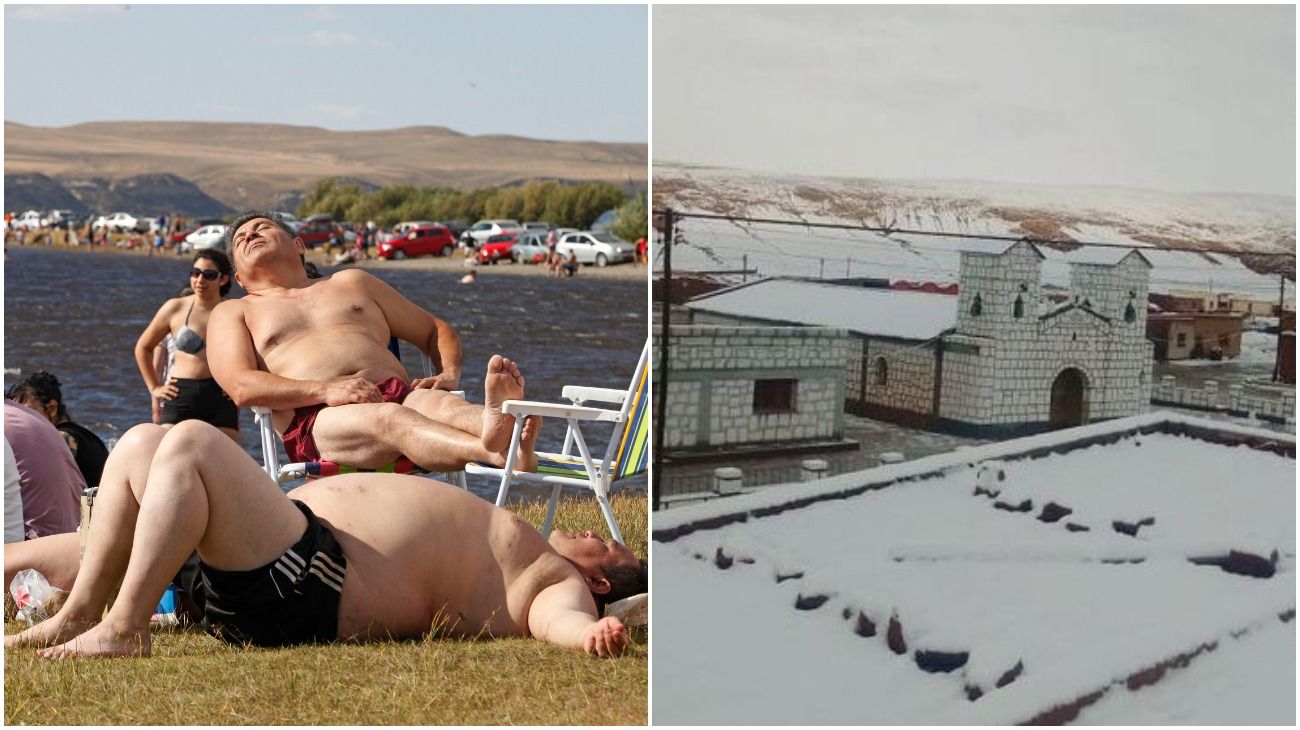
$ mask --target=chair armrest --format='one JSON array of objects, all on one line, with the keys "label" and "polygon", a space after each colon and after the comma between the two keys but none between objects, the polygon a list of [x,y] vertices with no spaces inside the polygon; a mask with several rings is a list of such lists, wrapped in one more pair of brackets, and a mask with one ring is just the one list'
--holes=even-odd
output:
[{"label": "chair armrest", "polygon": [[502,412],[509,415],[530,415],[577,420],[615,422],[621,420],[621,412],[580,406],[548,403],[531,401],[507,400],[502,404]]},{"label": "chair armrest", "polygon": [[625,402],[627,395],[626,390],[620,390],[605,388],[568,385],[563,388],[562,393],[563,397],[579,404],[591,401],[621,405]]}]

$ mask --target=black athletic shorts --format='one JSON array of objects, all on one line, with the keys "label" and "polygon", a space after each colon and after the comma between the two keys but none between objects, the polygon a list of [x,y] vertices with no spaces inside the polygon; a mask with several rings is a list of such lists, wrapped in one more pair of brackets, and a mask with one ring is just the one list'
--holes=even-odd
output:
[{"label": "black athletic shorts", "polygon": [[250,644],[269,647],[334,641],[337,637],[338,609],[347,562],[333,534],[306,505],[293,500],[307,519],[307,526],[301,539],[274,562],[249,571],[221,571],[200,562],[200,577],[205,599],[206,626],[213,635],[233,644]]},{"label": "black athletic shorts", "polygon": [[173,378],[172,381],[178,389],[178,395],[172,400],[162,401],[160,423],[167,424],[175,424],[187,420],[200,420],[220,428],[238,429],[238,408],[213,378],[197,379]]}]

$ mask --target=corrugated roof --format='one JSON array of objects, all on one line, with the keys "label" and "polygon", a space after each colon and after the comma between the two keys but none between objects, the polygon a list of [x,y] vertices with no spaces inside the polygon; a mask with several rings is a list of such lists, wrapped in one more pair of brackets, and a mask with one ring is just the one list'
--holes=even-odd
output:
[{"label": "corrugated roof", "polygon": [[921,340],[933,338],[957,323],[957,296],[874,288],[848,287],[799,280],[770,279],[704,296],[686,304],[690,309],[730,316],[845,329],[862,334]]}]

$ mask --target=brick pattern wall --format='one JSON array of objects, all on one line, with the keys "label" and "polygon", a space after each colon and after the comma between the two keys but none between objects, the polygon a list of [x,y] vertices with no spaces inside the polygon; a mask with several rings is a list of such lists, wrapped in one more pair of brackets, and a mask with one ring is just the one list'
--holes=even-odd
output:
[{"label": "brick pattern wall", "polygon": [[[865,377],[865,391],[863,400],[872,404],[919,413],[930,413],[932,409],[936,366],[935,344],[898,343],[886,340],[866,338],[862,346],[865,351],[865,359],[860,353],[857,365],[859,379]],[[885,379],[881,384],[879,366],[883,360],[885,368]]]},{"label": "brick pattern wall", "polygon": [[[672,362],[666,408],[665,441],[669,449],[837,438],[842,434],[844,386],[849,337],[843,330],[797,327],[696,325],[672,326],[669,336]],[[793,412],[755,413],[754,390],[757,379],[796,379]],[[659,377],[659,348],[653,350],[655,377]]]}]

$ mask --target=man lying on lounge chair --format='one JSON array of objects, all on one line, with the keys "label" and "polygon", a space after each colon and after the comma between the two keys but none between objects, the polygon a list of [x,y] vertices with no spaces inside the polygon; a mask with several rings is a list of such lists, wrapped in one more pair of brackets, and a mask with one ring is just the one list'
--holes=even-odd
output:
[{"label": "man lying on lounge chair", "polygon": [[[187,557],[197,548],[210,630],[231,643],[276,646],[315,642],[415,637],[426,635],[480,637],[528,636],[602,657],[621,654],[628,642],[628,632],[616,617],[597,618],[599,605],[647,590],[645,564],[626,548],[588,533],[553,533],[548,543],[525,521],[465,491],[417,477],[389,474],[352,474],[322,479],[285,495],[241,448],[208,424],[191,420],[166,431],[149,423],[131,429],[111,453],[104,472],[81,574],[60,612],[44,622],[5,639],[5,646],[42,646],[44,657],[149,655],[149,620],[163,591]],[[106,617],[103,612],[111,591],[120,579],[121,589]]]},{"label": "man lying on lounge chair", "polygon": [[[271,407],[274,429],[281,434],[291,461],[329,460],[358,467],[382,467],[402,455],[429,471],[458,470],[471,461],[503,466],[514,422],[499,411],[503,400],[523,398],[524,379],[513,362],[496,357],[488,364],[484,405],[471,404],[447,392],[458,388],[463,366],[460,339],[446,322],[424,311],[373,275],[353,268],[319,279],[309,278],[301,261],[306,245],[274,214],[252,211],[239,215],[230,228],[229,246],[238,281],[248,296],[226,302],[214,309],[208,326],[210,367],[216,380],[237,405]],[[391,335],[413,343],[431,357],[440,374],[413,381],[387,346]],[[536,429],[536,424],[526,424],[525,441]],[[521,469],[530,470],[530,448]]]}]

